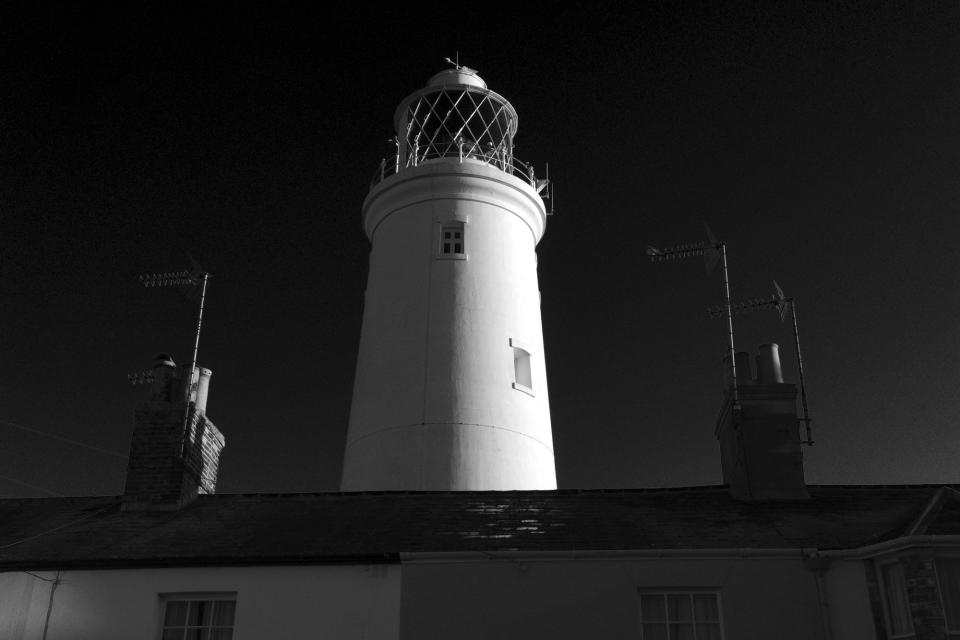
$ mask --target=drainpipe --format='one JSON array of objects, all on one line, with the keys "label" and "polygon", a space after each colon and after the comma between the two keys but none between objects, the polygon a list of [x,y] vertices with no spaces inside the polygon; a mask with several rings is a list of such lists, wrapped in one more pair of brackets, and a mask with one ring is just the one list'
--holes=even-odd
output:
[{"label": "drainpipe", "polygon": [[51,581],[51,586],[49,599],[45,619],[42,637],[42,640],[47,640],[48,628],[53,605],[55,591],[61,582],[60,577],[62,572],[58,569],[55,579]]}]

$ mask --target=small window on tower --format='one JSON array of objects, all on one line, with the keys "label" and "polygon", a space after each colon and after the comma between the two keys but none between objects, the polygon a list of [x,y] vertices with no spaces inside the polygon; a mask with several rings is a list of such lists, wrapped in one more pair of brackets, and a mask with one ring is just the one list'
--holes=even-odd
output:
[{"label": "small window on tower", "polygon": [[530,358],[531,358],[530,352],[511,339],[510,343],[513,351],[514,367],[514,377],[513,388],[533,395],[532,375]]},{"label": "small window on tower", "polygon": [[442,225],[440,235],[439,257],[462,258],[466,257],[465,244],[465,233],[464,226],[462,222],[456,223],[446,223]]}]

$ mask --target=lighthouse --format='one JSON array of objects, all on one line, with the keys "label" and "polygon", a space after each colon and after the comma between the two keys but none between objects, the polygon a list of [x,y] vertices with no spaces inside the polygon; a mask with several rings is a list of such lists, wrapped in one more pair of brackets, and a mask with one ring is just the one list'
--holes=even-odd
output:
[{"label": "lighthouse", "polygon": [[403,100],[395,112],[396,156],[381,163],[362,208],[362,224],[372,247],[341,487],[345,491],[415,490],[458,491],[556,489],[556,479],[540,308],[536,248],[546,227],[546,211],[541,193],[546,183],[512,154],[518,119],[515,109],[469,68],[456,65],[431,77],[426,86]]}]

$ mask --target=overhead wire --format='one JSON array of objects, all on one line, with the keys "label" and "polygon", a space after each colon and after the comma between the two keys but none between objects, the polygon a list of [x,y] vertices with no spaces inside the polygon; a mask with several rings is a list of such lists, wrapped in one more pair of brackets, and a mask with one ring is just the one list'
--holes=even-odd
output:
[{"label": "overhead wire", "polygon": [[118,452],[93,445],[69,438],[17,423],[8,420],[0,419],[0,424],[6,425],[14,428],[84,448],[121,459],[126,460],[128,456]]},{"label": "overhead wire", "polygon": [[65,497],[63,494],[35,485],[3,475],[0,475],[0,480],[4,480],[9,482],[40,491],[58,497]]},{"label": "overhead wire", "polygon": [[79,518],[59,525],[50,529],[42,531],[36,534],[15,541],[4,545],[0,545],[0,550],[12,547],[68,527],[106,512],[115,508],[115,504],[109,504],[102,508],[86,514]]}]

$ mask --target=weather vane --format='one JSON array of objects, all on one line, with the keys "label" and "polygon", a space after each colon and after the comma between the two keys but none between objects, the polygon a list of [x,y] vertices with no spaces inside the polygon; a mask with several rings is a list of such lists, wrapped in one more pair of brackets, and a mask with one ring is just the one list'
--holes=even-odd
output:
[{"label": "weather vane", "polygon": [[448,57],[444,57],[444,61],[453,66],[457,71],[460,71],[477,74],[477,71],[468,67],[464,65],[459,65],[459,51],[457,51],[455,55],[455,60],[452,60]]}]

